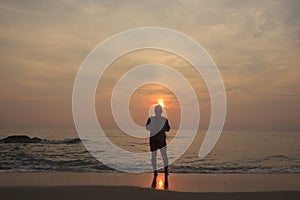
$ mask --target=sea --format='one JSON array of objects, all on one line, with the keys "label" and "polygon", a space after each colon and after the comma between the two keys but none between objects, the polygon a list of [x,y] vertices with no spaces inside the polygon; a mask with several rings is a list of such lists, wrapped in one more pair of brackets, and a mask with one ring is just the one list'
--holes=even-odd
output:
[{"label": "sea", "polygon": [[[219,140],[211,152],[205,158],[201,159],[197,156],[206,131],[198,131],[197,135],[192,144],[183,155],[174,162],[170,164],[169,169],[170,173],[190,173],[213,174],[235,173],[252,174],[300,174],[300,132],[270,131],[241,131],[223,130]],[[0,172],[97,172],[102,173],[119,171],[103,164],[100,160],[95,158],[84,146],[75,129],[22,129],[0,129]],[[116,145],[128,151],[139,152],[149,152],[148,139],[135,139],[115,129],[107,130],[107,137]],[[140,165],[138,163],[126,158],[122,160],[125,162],[124,166]],[[176,136],[176,130],[167,134],[167,144]],[[144,161],[150,164],[150,158],[149,161]],[[162,162],[160,157],[158,162]]]}]

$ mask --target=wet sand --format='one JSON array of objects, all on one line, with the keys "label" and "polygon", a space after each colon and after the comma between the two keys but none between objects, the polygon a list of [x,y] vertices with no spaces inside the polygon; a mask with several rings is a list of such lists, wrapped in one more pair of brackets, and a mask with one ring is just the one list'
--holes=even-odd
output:
[{"label": "wet sand", "polygon": [[[179,199],[267,199],[300,199],[300,174],[198,174],[171,174],[169,178],[170,186],[169,190],[165,191],[159,187],[155,190],[150,188],[152,174],[101,173],[0,173],[0,189],[1,199],[71,199],[75,200],[80,199],[100,199],[104,198],[115,199]],[[163,175],[159,175],[158,180],[163,180]]]}]

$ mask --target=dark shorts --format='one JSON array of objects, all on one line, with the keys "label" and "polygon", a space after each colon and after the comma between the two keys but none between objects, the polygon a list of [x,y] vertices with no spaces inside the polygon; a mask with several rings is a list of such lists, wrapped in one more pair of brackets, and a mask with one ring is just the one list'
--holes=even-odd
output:
[{"label": "dark shorts", "polygon": [[151,137],[149,142],[150,146],[150,150],[151,152],[156,151],[159,149],[160,149],[166,146],[166,141],[161,142],[154,140],[156,139]]}]

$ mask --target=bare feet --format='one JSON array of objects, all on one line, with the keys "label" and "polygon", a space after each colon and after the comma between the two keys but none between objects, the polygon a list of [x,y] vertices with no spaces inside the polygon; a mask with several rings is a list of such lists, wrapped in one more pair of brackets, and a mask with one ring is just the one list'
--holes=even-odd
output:
[{"label": "bare feet", "polygon": [[158,174],[158,172],[156,171],[154,171],[154,175],[153,180],[151,186],[154,190],[156,187],[156,181]]},{"label": "bare feet", "polygon": [[156,187],[156,177],[154,177],[152,182],[151,186],[154,190]]},{"label": "bare feet", "polygon": [[164,184],[164,189],[167,190],[169,188],[168,179],[166,176]]}]

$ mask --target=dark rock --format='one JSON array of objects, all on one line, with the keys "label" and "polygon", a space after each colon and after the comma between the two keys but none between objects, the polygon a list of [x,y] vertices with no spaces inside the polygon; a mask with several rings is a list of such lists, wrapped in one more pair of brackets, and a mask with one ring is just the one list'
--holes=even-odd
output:
[{"label": "dark rock", "polygon": [[78,138],[73,138],[75,139],[69,139],[64,141],[65,144],[74,144],[79,143],[82,141]]},{"label": "dark rock", "polygon": [[16,135],[12,136],[9,136],[1,140],[5,143],[38,143],[42,141],[42,139],[36,137],[32,138],[28,137],[30,136],[22,135]]}]

